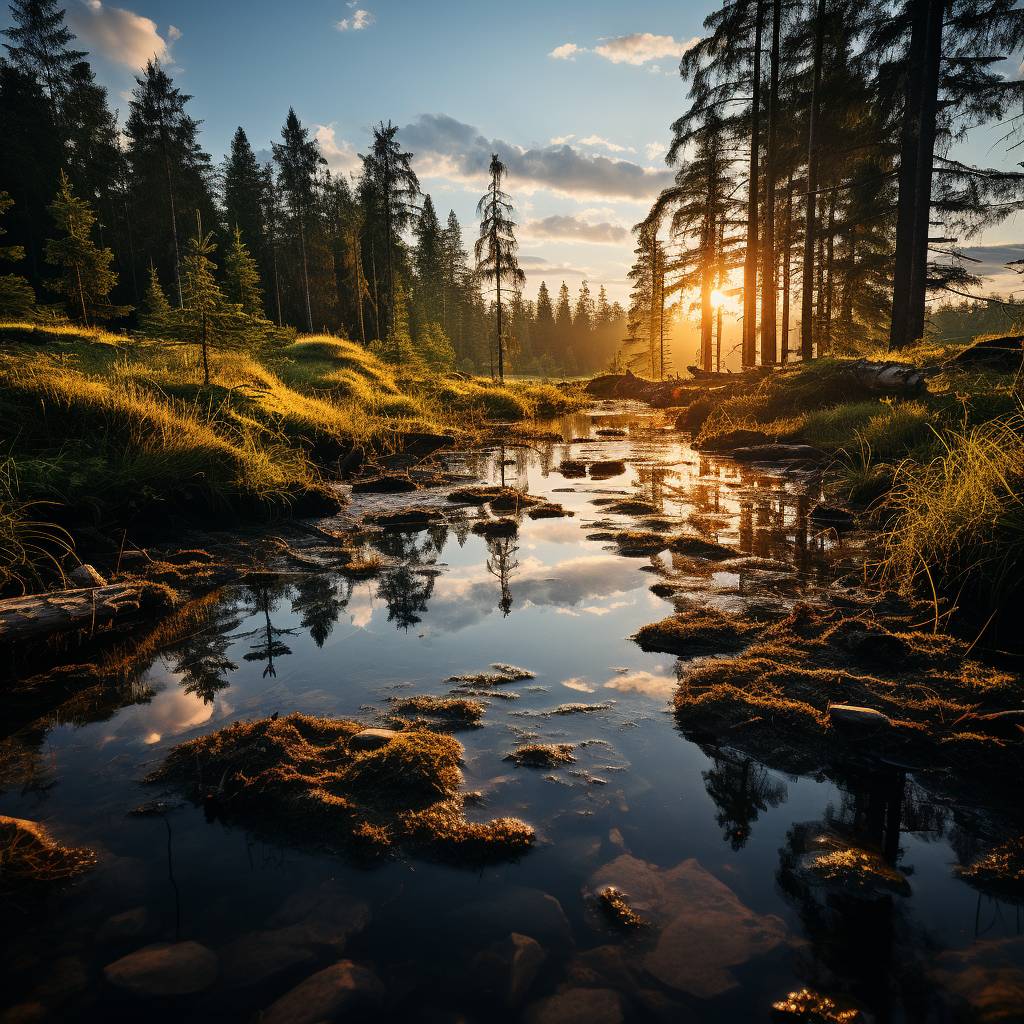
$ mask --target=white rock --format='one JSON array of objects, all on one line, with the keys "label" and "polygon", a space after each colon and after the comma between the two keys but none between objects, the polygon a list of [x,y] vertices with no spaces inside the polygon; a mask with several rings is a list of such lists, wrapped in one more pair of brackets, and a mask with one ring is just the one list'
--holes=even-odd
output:
[{"label": "white rock", "polygon": [[367,728],[353,735],[349,741],[349,747],[353,750],[376,750],[386,745],[400,733],[395,730],[376,728]]}]

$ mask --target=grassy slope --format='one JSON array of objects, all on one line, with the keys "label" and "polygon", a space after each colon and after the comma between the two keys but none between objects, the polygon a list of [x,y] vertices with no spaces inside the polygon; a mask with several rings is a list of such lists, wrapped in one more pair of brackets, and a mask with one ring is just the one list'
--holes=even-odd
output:
[{"label": "grassy slope", "polygon": [[897,354],[875,352],[871,358],[902,361],[930,371],[927,394],[915,399],[891,400],[852,391],[841,373],[843,360],[824,359],[804,367],[799,363],[772,376],[751,392],[729,398],[713,408],[698,433],[698,442],[712,442],[734,428],[758,429],[781,440],[807,442],[833,454],[830,490],[833,497],[865,508],[886,533],[885,577],[906,586],[935,590],[987,608],[1020,593],[1024,547],[1024,433],[1019,386],[1016,375],[955,366],[947,360],[965,345],[925,343]]},{"label": "grassy slope", "polygon": [[425,431],[471,436],[490,419],[519,419],[576,407],[578,400],[546,385],[496,385],[490,382],[398,372],[353,342],[315,335],[268,353],[218,352],[212,357],[211,386],[204,386],[194,347],[137,341],[99,330],[0,323],[0,465],[9,484],[0,488],[0,567],[8,544],[2,523],[26,517],[23,502],[53,502],[48,517],[70,522],[128,523],[169,509],[178,515],[229,516],[283,508],[325,492],[321,480],[355,444],[383,451],[399,450],[408,434]]}]

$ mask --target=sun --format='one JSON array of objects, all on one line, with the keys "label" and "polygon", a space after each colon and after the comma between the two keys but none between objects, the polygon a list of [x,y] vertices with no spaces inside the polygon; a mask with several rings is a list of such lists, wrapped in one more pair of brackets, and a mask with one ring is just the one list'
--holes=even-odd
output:
[{"label": "sun", "polygon": [[711,293],[711,304],[716,309],[726,304],[728,299],[724,292],[719,289],[714,289]]}]

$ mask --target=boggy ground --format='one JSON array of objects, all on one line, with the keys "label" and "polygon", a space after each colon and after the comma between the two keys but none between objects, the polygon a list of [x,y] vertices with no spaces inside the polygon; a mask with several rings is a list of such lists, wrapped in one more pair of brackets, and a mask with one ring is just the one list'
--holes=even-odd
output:
[{"label": "boggy ground", "polygon": [[[685,729],[727,736],[745,745],[773,751],[773,761],[786,749],[794,771],[825,762],[835,744],[885,758],[968,772],[983,772],[1006,782],[1024,767],[1024,714],[1020,709],[1020,678],[971,658],[969,645],[942,633],[926,632],[909,620],[866,608],[855,616],[841,609],[816,609],[801,605],[780,621],[760,623],[711,609],[675,615],[643,628],[635,639],[642,645],[688,657],[715,651],[719,656],[693,661],[683,669],[674,703],[677,718]],[[840,710],[847,705],[863,712]]]}]

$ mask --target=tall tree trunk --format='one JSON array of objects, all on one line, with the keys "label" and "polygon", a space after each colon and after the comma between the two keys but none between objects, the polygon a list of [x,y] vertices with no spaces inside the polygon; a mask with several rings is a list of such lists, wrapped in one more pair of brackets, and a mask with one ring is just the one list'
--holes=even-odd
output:
[{"label": "tall tree trunk", "polygon": [[916,183],[914,193],[914,229],[906,339],[909,344],[924,336],[926,312],[927,274],[934,150],[942,51],[942,40],[945,3],[941,0],[930,0],[929,9],[916,167]]},{"label": "tall tree trunk", "polygon": [[761,365],[773,365],[778,359],[777,323],[777,258],[775,242],[775,207],[777,146],[779,110],[780,43],[782,8],[782,0],[772,0],[772,36],[770,68],[768,140],[765,167],[765,195],[763,257],[761,348]]},{"label": "tall tree trunk", "polygon": [[836,205],[836,193],[834,189],[830,194],[826,236],[825,241],[825,297],[823,322],[824,346],[825,352],[831,352],[832,346],[832,315],[834,300],[834,232]]},{"label": "tall tree trunk", "polygon": [[299,229],[303,279],[306,311],[307,315],[307,326],[310,333],[313,333],[313,323],[312,319],[307,257],[306,251],[304,217],[304,212],[300,211]]},{"label": "tall tree trunk", "polygon": [[780,354],[782,363],[787,363],[789,356],[790,326],[791,272],[791,259],[793,216],[793,179],[791,171],[787,181],[785,230],[782,251],[783,266],[781,347]]},{"label": "tall tree trunk", "polygon": [[814,324],[813,319],[816,210],[816,195],[818,184],[817,122],[820,116],[820,98],[825,29],[826,0],[818,0],[816,15],[811,104],[809,120],[807,190],[803,269],[801,318],[801,357],[806,361],[814,358]]},{"label": "tall tree trunk", "polygon": [[756,0],[756,12],[752,78],[752,92],[746,250],[744,273],[744,305],[742,361],[744,367],[755,366],[757,346],[757,294],[759,227],[758,221],[760,176],[759,171],[761,84],[761,70],[760,63],[763,26],[762,0]]},{"label": "tall tree trunk", "polygon": [[705,243],[702,247],[701,290],[701,367],[708,371],[712,369],[713,319],[714,312],[711,294],[713,289],[713,277],[714,269],[712,261],[713,247],[710,243],[718,231],[715,224],[708,225],[705,217]]},{"label": "tall tree trunk", "polygon": [[502,327],[501,280],[500,251],[496,246],[495,250],[496,268],[496,290],[497,312],[496,322],[497,326],[498,377],[500,383],[504,383],[504,371]]},{"label": "tall tree trunk", "polygon": [[901,129],[901,143],[893,284],[893,297],[889,347],[897,350],[910,342],[909,327],[915,229],[918,145],[924,80],[925,54],[928,35],[929,7],[932,0],[911,0],[911,32],[905,77],[904,104]]},{"label": "tall tree trunk", "polygon": [[[725,283],[726,273],[724,241],[725,237],[725,214],[720,215],[717,231],[718,244],[717,251],[717,286],[721,290]],[[723,318],[722,303],[719,301],[716,312],[716,359],[715,368],[719,373],[722,369],[722,338]]]}]

